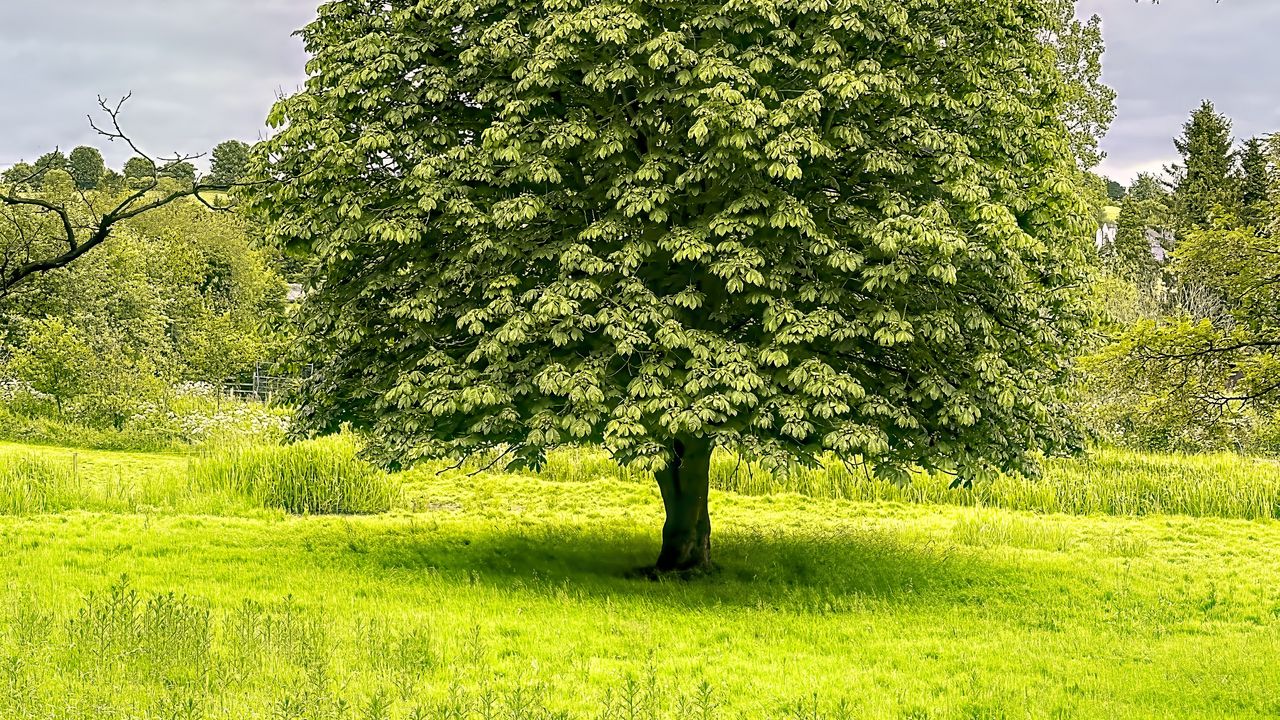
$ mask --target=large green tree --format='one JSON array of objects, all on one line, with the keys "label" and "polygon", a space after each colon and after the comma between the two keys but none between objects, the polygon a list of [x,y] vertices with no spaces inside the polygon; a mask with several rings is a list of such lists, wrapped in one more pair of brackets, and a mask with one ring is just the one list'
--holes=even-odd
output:
[{"label": "large green tree", "polygon": [[257,151],[258,174],[276,181],[253,187],[252,202],[280,241],[315,254],[303,324],[318,366],[301,417],[317,431],[347,423],[371,432],[375,452],[392,463],[493,451],[499,462],[538,464],[551,447],[598,442],[623,462],[655,472],[667,513],[657,570],[700,568],[709,562],[708,466],[717,446],[775,459],[811,461],[828,450],[895,480],[917,465],[971,479],[997,468],[1032,470],[1034,454],[1071,447],[1055,390],[1082,330],[1081,266],[1093,226],[1080,198],[1056,50],[1046,39],[1061,25],[1058,3],[1041,0],[860,0],[709,3],[456,0],[411,4],[347,0],[326,3],[302,35],[313,58],[305,91],[279,102],[270,119],[279,131]]}]

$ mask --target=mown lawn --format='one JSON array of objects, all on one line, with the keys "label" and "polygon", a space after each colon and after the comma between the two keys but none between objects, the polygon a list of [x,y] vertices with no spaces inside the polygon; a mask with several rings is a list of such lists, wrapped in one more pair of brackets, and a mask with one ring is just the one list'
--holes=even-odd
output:
[{"label": "mown lawn", "polygon": [[[1280,524],[1273,520],[1048,515],[984,508],[717,493],[712,500],[720,573],[691,583],[628,580],[627,571],[655,557],[660,519],[656,488],[612,478],[557,481],[525,475],[409,473],[395,512],[367,517],[293,517],[266,511],[233,517],[165,511],[85,512],[0,518],[0,718],[760,718],[1259,718],[1280,716]],[[168,483],[179,459],[128,455],[130,473]],[[88,458],[108,478],[114,455],[89,453]],[[0,447],[0,462],[18,449]]]}]

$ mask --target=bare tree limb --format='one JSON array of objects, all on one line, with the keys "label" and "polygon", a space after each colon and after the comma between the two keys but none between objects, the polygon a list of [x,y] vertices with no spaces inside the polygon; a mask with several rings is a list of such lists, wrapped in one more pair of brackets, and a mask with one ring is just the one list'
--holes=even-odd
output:
[{"label": "bare tree limb", "polygon": [[[0,268],[0,298],[6,296],[11,290],[35,275],[67,266],[109,239],[119,224],[186,198],[193,198],[212,211],[224,211],[232,208],[211,203],[202,193],[225,192],[258,184],[253,182],[207,183],[198,181],[175,190],[163,191],[159,185],[164,169],[198,158],[204,154],[177,154],[159,157],[161,165],[129,136],[122,127],[121,114],[125,104],[132,96],[131,92],[113,105],[100,96],[97,102],[108,122],[100,123],[89,117],[90,126],[109,141],[122,141],[151,165],[151,176],[109,211],[99,216],[86,193],[80,192],[80,199],[93,218],[92,225],[82,226],[78,234],[69,205],[21,192],[18,188],[41,176],[41,170],[38,166],[29,177],[19,179],[8,189],[0,192],[0,207],[26,207],[37,213],[51,213],[59,219],[63,237],[30,238],[16,217],[5,215],[17,228],[18,236],[28,250],[21,263],[11,267],[11,248],[6,248]],[[39,239],[67,249],[42,257],[31,257],[31,250]]]}]

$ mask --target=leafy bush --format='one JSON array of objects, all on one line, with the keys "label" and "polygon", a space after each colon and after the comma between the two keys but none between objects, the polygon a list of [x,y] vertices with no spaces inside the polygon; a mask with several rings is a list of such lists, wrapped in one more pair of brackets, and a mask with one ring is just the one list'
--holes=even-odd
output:
[{"label": "leafy bush", "polygon": [[0,405],[0,440],[30,444],[87,448],[103,450],[153,452],[176,451],[186,449],[186,445],[171,434],[155,428],[128,424],[122,429],[92,427],[69,419],[60,418],[55,415],[32,415],[16,412],[10,407]]},{"label": "leafy bush", "polygon": [[265,507],[282,509],[295,514],[369,514],[389,511],[398,495],[398,487],[388,475],[357,457],[358,445],[350,436],[332,436],[285,446],[244,445],[224,447],[192,462],[192,485],[208,490],[229,491],[249,496]]}]

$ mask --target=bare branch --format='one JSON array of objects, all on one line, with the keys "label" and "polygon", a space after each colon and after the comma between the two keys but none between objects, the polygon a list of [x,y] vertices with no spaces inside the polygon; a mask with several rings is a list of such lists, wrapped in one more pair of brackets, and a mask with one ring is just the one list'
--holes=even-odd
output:
[{"label": "bare branch", "polygon": [[[6,216],[15,226],[27,250],[27,258],[12,258],[9,247],[5,249],[4,263],[0,265],[0,297],[7,295],[12,289],[34,275],[67,266],[108,239],[118,224],[186,198],[193,198],[212,211],[226,211],[232,207],[212,204],[202,193],[231,191],[237,188],[263,184],[259,182],[207,183],[197,181],[188,186],[154,195],[160,188],[160,177],[164,170],[178,164],[202,157],[204,153],[192,154],[177,153],[160,157],[161,165],[125,132],[121,123],[121,113],[126,102],[133,96],[131,92],[113,105],[100,96],[97,103],[109,121],[101,124],[89,117],[90,127],[111,142],[122,141],[151,165],[151,174],[141,186],[136,188],[108,212],[100,215],[95,211],[88,195],[82,191],[78,194],[93,217],[93,224],[81,227],[82,234],[77,234],[70,210],[66,205],[12,191],[0,194],[0,207],[30,207],[36,212],[55,214],[60,221],[64,237],[55,239],[68,248],[62,252],[46,257],[31,258],[30,250],[35,244],[14,216]],[[42,170],[37,166],[31,176],[21,180],[19,185],[39,177]],[[10,269],[11,260],[24,262]]]}]

